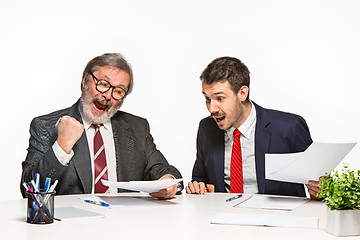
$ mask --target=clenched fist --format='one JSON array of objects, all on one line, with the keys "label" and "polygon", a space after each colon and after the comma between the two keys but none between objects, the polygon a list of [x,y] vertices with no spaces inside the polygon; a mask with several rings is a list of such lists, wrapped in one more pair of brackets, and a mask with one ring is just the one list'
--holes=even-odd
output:
[{"label": "clenched fist", "polygon": [[69,116],[64,116],[60,118],[59,119],[55,125],[58,135],[57,142],[60,147],[67,153],[69,154],[71,151],[75,143],[78,141],[82,134],[84,130],[84,125],[82,124],[74,118]]}]

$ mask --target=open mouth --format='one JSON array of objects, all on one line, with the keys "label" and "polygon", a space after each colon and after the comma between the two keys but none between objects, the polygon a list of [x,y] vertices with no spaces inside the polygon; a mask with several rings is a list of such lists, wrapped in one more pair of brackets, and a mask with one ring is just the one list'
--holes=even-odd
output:
[{"label": "open mouth", "polygon": [[103,112],[104,111],[110,106],[106,104],[104,104],[96,100],[93,102],[93,104],[96,110]]},{"label": "open mouth", "polygon": [[225,118],[225,116],[214,116],[214,118],[216,121],[218,123],[224,120]]}]

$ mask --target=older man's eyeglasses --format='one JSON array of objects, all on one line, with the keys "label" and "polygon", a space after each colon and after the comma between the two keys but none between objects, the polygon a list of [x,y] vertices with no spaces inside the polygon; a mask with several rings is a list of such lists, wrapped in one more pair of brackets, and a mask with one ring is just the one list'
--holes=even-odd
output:
[{"label": "older man's eyeglasses", "polygon": [[120,87],[116,87],[111,85],[107,80],[102,79],[98,79],[92,74],[94,73],[89,72],[90,75],[95,79],[96,83],[96,88],[99,92],[103,93],[107,92],[111,87],[112,89],[112,97],[116,100],[120,100],[124,98],[127,94],[127,91],[124,89]]}]

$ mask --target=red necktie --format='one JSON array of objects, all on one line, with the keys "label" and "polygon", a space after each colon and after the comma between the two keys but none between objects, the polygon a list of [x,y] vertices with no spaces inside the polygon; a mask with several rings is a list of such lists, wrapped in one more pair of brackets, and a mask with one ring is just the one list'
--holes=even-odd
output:
[{"label": "red necktie", "polygon": [[94,169],[95,183],[94,181],[95,187],[95,193],[104,193],[108,191],[109,187],[105,186],[101,183],[101,179],[108,180],[108,171],[107,167],[105,151],[102,137],[100,131],[99,125],[91,125],[95,128],[94,145]]},{"label": "red necktie", "polygon": [[235,129],[234,134],[234,139],[231,158],[230,182],[230,192],[235,193],[243,193],[243,178],[242,159],[242,155],[241,151],[240,138],[241,132],[237,129]]}]

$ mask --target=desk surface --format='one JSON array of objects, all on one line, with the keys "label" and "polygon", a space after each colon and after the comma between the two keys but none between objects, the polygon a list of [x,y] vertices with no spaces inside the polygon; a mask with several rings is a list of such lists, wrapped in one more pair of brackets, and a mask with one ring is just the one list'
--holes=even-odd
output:
[{"label": "desk surface", "polygon": [[[182,194],[171,200],[157,200],[143,194],[118,194],[122,196],[140,196],[162,204],[158,207],[116,208],[111,209],[104,207],[85,203],[76,196],[55,196],[55,207],[73,206],[105,214],[105,218],[65,221],[56,221],[52,224],[40,225],[26,223],[26,199],[0,202],[0,222],[1,236],[9,237],[1,239],[37,239],[114,239],[118,236],[122,239],[182,239],[186,240],[195,239],[239,239],[274,239],[278,240],[285,239],[339,239],[325,231],[326,223],[326,206],[321,202],[312,200],[292,211],[254,209],[233,207],[239,201],[224,202],[235,194],[214,193],[203,195],[192,195]],[[210,224],[211,219],[219,211],[233,213],[267,213],[281,215],[315,217],[319,217],[319,229],[251,226],[227,225]],[[346,237],[346,239],[360,239],[360,237]]]}]

